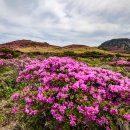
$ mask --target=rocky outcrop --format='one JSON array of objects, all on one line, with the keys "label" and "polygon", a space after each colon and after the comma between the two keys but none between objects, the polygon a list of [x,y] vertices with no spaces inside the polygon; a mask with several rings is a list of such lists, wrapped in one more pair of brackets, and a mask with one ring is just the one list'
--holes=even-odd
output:
[{"label": "rocky outcrop", "polygon": [[115,52],[123,52],[130,53],[130,39],[126,38],[121,38],[119,39],[113,39],[105,42],[100,45],[99,48],[102,49]]}]

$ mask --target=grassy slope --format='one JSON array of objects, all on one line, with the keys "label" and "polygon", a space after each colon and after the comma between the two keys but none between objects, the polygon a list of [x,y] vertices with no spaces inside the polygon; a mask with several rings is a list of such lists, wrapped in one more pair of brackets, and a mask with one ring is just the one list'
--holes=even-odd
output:
[{"label": "grassy slope", "polygon": [[112,55],[116,54],[120,54],[122,56],[126,57],[130,57],[130,54],[120,53],[116,53],[104,50],[99,49],[95,47],[81,48],[58,48],[54,47],[56,48],[52,47],[41,47],[43,48],[37,47],[29,47],[25,48],[17,48],[16,50],[26,53],[31,52],[39,52],[44,53],[48,52],[61,53],[65,51],[75,51],[73,52],[80,54],[78,53],[91,52],[97,52],[105,54],[114,54]]},{"label": "grassy slope", "polygon": [[[77,53],[81,53],[87,51],[93,51],[104,52],[104,51],[105,50],[101,50],[96,48],[88,47],[90,48],[60,48],[46,47],[41,47],[43,48],[37,47],[29,47],[25,48],[18,48],[16,49],[22,52],[33,52],[37,51],[42,52],[59,52],[59,53],[63,51],[68,51],[69,50],[73,51]],[[105,51],[105,52],[109,53],[110,52]]]}]

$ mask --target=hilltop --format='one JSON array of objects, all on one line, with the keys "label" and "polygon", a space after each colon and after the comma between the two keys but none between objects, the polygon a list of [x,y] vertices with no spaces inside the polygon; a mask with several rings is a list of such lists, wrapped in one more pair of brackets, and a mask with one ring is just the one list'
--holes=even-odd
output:
[{"label": "hilltop", "polygon": [[113,52],[126,53],[130,53],[130,39],[126,38],[121,38],[119,39],[115,39],[109,40],[103,43],[98,47],[101,49],[102,49]]},{"label": "hilltop", "polygon": [[49,44],[50,43],[44,42],[37,42],[29,40],[16,40],[18,41],[7,42],[9,43],[0,44],[0,47],[7,48],[11,48],[15,49],[16,48],[20,48],[33,47],[57,47]]}]

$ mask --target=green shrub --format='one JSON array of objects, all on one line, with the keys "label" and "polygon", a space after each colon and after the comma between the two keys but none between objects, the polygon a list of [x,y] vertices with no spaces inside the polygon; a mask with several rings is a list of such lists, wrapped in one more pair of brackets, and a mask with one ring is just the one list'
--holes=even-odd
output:
[{"label": "green shrub", "polygon": [[119,54],[114,55],[118,58],[122,57],[122,55],[118,53]]},{"label": "green shrub", "polygon": [[14,58],[18,57],[22,54],[24,54],[22,52],[18,51],[13,51],[12,54]]},{"label": "green shrub", "polygon": [[63,54],[65,56],[76,56],[76,53],[73,51],[64,51]]},{"label": "green shrub", "polygon": [[130,58],[128,58],[127,61],[130,61]]},{"label": "green shrub", "polygon": [[94,51],[91,52],[87,51],[85,52],[81,54],[80,53],[80,57],[84,58],[89,57],[96,58],[103,57],[103,53],[98,52]]},{"label": "green shrub", "polygon": [[27,53],[29,57],[33,57],[31,58],[38,56],[38,55],[42,55],[42,53],[38,51],[34,51],[36,52],[31,52]]},{"label": "green shrub", "polygon": [[8,48],[2,48],[1,47],[0,52],[7,53],[12,53],[14,51],[12,49]]},{"label": "green shrub", "polygon": [[17,50],[15,50],[8,48],[1,48],[0,51],[1,52],[3,53],[2,57],[1,55],[0,58],[4,58],[7,59],[19,57],[22,53],[23,55],[23,53]]}]

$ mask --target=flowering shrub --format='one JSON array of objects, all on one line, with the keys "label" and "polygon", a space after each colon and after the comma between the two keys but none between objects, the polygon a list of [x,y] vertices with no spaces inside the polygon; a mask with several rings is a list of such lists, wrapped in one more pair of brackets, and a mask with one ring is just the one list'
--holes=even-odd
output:
[{"label": "flowering shrub", "polygon": [[6,54],[5,58],[9,59],[13,58],[13,55],[9,53],[10,54]]},{"label": "flowering shrub", "polygon": [[35,58],[31,58],[27,57],[25,58],[20,58],[22,59],[17,58],[7,59],[0,59],[0,66],[4,66],[3,65],[12,67],[16,69],[16,70],[20,70],[19,71],[24,69],[26,65],[36,63],[37,62],[38,64],[39,60]]},{"label": "flowering shrub", "polygon": [[0,57],[1,57],[5,54],[3,52],[0,52]]},{"label": "flowering shrub", "polygon": [[11,97],[14,103],[14,107],[12,109],[12,113],[21,112],[19,113],[24,113],[25,116],[29,118],[35,117],[35,121],[40,120],[42,127],[47,127],[51,129],[60,129],[58,128],[66,129],[81,128],[85,129],[89,129],[102,128],[108,130],[112,129],[112,130],[116,129],[115,123],[117,119],[121,119],[123,121],[130,121],[130,116],[129,112],[130,108],[130,79],[127,77],[123,77],[120,73],[116,73],[108,70],[97,68],[92,68],[81,62],[78,62],[70,58],[64,57],[61,58],[57,57],[51,57],[42,61],[35,62],[25,65],[25,69],[19,73],[19,75],[16,81],[18,82],[27,83],[27,87],[24,87],[22,91],[14,93]]},{"label": "flowering shrub", "polygon": [[126,66],[130,66],[130,62],[125,60],[117,60],[119,61],[115,61],[108,63],[111,65],[115,65]]},{"label": "flowering shrub", "polygon": [[130,71],[130,67],[127,67],[127,70]]},{"label": "flowering shrub", "polygon": [[0,59],[0,66],[3,66],[5,61],[6,60]]}]

